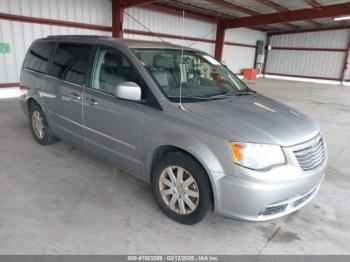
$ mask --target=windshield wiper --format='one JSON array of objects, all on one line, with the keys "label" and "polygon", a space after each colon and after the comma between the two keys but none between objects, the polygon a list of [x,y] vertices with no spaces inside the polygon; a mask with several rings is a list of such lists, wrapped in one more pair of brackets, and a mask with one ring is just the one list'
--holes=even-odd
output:
[{"label": "windshield wiper", "polygon": [[[201,96],[182,96],[181,99],[190,99],[205,100],[211,100],[211,97]],[[177,96],[169,96],[169,98],[173,98],[174,100],[174,98],[178,99],[181,97]]]},{"label": "windshield wiper", "polygon": [[208,98],[215,99],[220,99],[236,96],[249,95],[253,93],[257,93],[255,91],[251,90],[247,91],[242,91],[230,92],[222,94],[211,96]]},{"label": "windshield wiper", "polygon": [[235,92],[235,95],[239,96],[242,95],[249,95],[253,93],[256,93],[256,91],[250,90],[246,91],[239,91]]}]

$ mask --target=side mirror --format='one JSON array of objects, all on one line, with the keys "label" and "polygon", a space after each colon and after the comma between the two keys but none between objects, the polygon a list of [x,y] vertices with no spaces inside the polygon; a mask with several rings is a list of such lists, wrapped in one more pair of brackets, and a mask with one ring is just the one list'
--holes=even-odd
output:
[{"label": "side mirror", "polygon": [[119,84],[114,87],[113,94],[117,97],[123,99],[135,101],[141,101],[141,89],[139,85],[133,82],[120,82]]}]

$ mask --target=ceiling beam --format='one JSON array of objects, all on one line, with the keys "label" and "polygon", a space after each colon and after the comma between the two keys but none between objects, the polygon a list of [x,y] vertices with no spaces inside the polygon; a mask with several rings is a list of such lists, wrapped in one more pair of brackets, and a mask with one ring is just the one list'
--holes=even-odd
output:
[{"label": "ceiling beam", "polygon": [[[123,8],[128,8],[138,6],[151,10],[169,14],[178,16],[182,16],[185,10],[185,17],[216,24],[223,21],[230,20],[236,18],[236,17],[219,12],[218,12],[188,3],[181,2],[177,1],[171,1],[149,0],[119,0],[121,3]],[[271,31],[275,31],[279,29],[269,26],[263,26],[261,27],[251,27],[254,29],[258,30]]]},{"label": "ceiling beam", "polygon": [[[270,0],[253,0],[256,2],[271,8],[280,12],[286,12],[291,10],[281,5]],[[309,19],[308,18],[307,22],[315,26],[322,26],[322,24],[316,21]]]},{"label": "ceiling beam", "polygon": [[[155,4],[151,4],[143,6],[143,8],[164,13],[180,16],[182,16],[182,11],[185,10],[185,17],[192,18],[198,20],[216,24],[222,21],[231,20],[237,17],[227,15],[222,13],[213,11],[208,9],[206,9],[189,4],[176,2],[176,4],[171,4],[171,2],[168,2],[164,5],[159,3]],[[260,27],[252,27],[252,29],[262,31],[277,31],[278,29],[274,27],[270,26],[264,26]]]},{"label": "ceiling beam", "polygon": [[216,37],[215,44],[215,48],[214,57],[219,60],[223,59],[222,58],[224,46],[225,40],[225,28],[223,23],[222,22],[217,24]]},{"label": "ceiling beam", "polygon": [[317,1],[315,0],[304,0],[304,2],[311,6],[315,8],[319,8],[323,6]]},{"label": "ceiling beam", "polygon": [[322,18],[346,15],[350,13],[350,3],[345,3],[341,4],[323,6],[317,9],[310,9],[310,8],[277,13],[260,15],[249,17],[234,19],[230,21],[226,21],[227,28],[232,28],[245,27],[278,23],[290,22],[294,21],[298,21],[310,19]]},{"label": "ceiling beam", "polygon": [[[312,7],[318,9],[322,7],[324,5],[320,4],[317,0],[304,0],[305,4],[306,3]],[[342,26],[346,26],[347,24],[347,22],[345,21],[338,21],[338,24]]]},{"label": "ceiling beam", "polygon": [[220,5],[218,6],[224,7],[230,9],[236,10],[242,13],[248,14],[253,16],[254,15],[259,15],[260,13],[242,6],[235,4],[236,3],[227,2],[223,0],[206,0],[209,2],[215,5]]},{"label": "ceiling beam", "polygon": [[[225,8],[232,9],[249,15],[254,16],[262,15],[263,14],[253,10],[252,10],[242,6],[238,5],[234,3],[228,2],[221,0],[207,0],[207,1]],[[281,22],[284,24],[289,27],[294,29],[298,29],[299,27],[299,26],[288,23]]]},{"label": "ceiling beam", "polygon": [[194,5],[187,3],[175,1],[169,1],[165,3],[168,6],[172,6],[172,7],[187,11],[193,12],[194,13],[198,13],[204,15],[209,15],[215,17],[219,19],[229,19],[236,18],[233,16],[225,15],[225,14],[208,9],[203,8],[199,6]]},{"label": "ceiling beam", "polygon": [[277,31],[281,29],[278,29],[278,28],[266,25],[261,25],[263,26],[252,27],[252,29],[254,29],[266,31]]},{"label": "ceiling beam", "polygon": [[142,5],[147,5],[157,1],[158,0],[120,0],[121,3],[124,8],[128,8]]},{"label": "ceiling beam", "polygon": [[289,9],[274,2],[269,0],[254,0],[254,1],[259,3],[263,5],[282,12],[285,11],[289,11]]},{"label": "ceiling beam", "polygon": [[[171,6],[160,5],[156,4],[150,4],[142,7],[144,8],[158,12],[164,13],[172,15],[181,16],[183,15],[182,10]],[[186,11],[185,13],[185,17],[206,22],[213,23],[218,23],[219,20],[215,17],[210,15],[205,15],[197,13],[189,12],[191,11]]]},{"label": "ceiling beam", "polygon": [[124,9],[121,2],[117,0],[112,0],[112,36],[118,38],[123,38],[123,21]]}]

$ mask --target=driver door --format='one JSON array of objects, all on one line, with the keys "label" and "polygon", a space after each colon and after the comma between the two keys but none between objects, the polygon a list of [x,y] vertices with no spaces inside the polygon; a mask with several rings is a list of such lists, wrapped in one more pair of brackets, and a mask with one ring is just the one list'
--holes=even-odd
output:
[{"label": "driver door", "polygon": [[96,54],[93,72],[90,86],[84,90],[83,107],[83,118],[85,130],[86,145],[87,149],[104,157],[114,162],[120,167],[130,172],[138,174],[141,170],[141,147],[143,128],[145,105],[141,103],[116,98],[113,94],[114,87],[119,83],[125,81],[130,81],[135,82],[140,85],[140,79],[137,72],[126,57],[121,52],[114,48],[100,46]]}]

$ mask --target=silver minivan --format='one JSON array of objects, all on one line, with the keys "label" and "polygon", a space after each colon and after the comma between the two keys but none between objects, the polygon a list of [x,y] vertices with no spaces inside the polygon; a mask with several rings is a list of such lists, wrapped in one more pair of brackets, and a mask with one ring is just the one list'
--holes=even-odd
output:
[{"label": "silver minivan", "polygon": [[20,79],[22,93],[20,97],[21,105],[28,117],[33,137],[39,144],[48,145],[61,139],[110,160],[123,171],[150,182],[156,200],[163,213],[182,224],[195,224],[202,220],[211,210],[228,217],[254,221],[262,221],[276,218],[291,213],[308,203],[317,193],[324,175],[327,159],[326,145],[320,127],[303,113],[257,93],[246,85],[225,66],[211,56],[200,51],[167,43],[116,39],[108,37],[88,36],[52,36],[35,41],[31,46],[24,61]]}]

